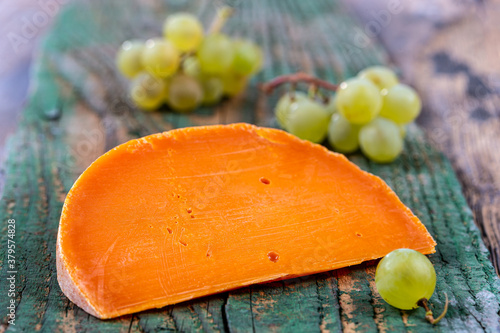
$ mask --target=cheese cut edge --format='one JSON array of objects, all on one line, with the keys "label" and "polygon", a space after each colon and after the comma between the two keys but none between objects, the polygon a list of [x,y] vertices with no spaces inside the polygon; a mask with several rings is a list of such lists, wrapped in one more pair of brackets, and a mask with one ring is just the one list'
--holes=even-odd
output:
[{"label": "cheese cut edge", "polygon": [[78,286],[73,279],[68,269],[68,267],[62,252],[60,238],[61,234],[60,231],[57,238],[56,249],[56,257],[57,277],[58,283],[62,291],[70,301],[74,303],[88,313],[98,318],[103,319],[110,318],[109,316],[105,316],[99,311],[90,303],[89,298],[85,296],[83,292]]}]

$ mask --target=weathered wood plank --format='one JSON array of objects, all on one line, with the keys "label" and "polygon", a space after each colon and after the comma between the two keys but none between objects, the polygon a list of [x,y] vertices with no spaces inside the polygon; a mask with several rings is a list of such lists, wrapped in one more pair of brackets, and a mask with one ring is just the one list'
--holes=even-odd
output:
[{"label": "weathered wood plank", "polygon": [[[338,2],[323,0],[312,2],[293,0],[284,2],[248,1],[238,3],[237,19],[228,23],[227,30],[251,38],[261,44],[266,55],[265,69],[251,81],[246,94],[215,108],[205,108],[187,116],[170,113],[144,113],[134,108],[125,95],[126,82],[114,71],[112,56],[123,39],[159,34],[162,17],[169,11],[192,10],[206,21],[216,9],[212,1],[149,2],[141,6],[131,1],[113,0],[69,5],[59,18],[44,44],[33,73],[34,87],[19,130],[10,142],[4,197],[0,206],[2,222],[14,217],[17,221],[18,271],[16,302],[18,319],[15,326],[9,326],[2,313],[2,329],[26,331],[157,332],[179,331],[238,332],[271,331],[287,332],[368,331],[457,331],[478,330],[495,331],[499,329],[500,283],[494,271],[449,162],[425,140],[422,132],[417,127],[410,127],[404,154],[392,165],[377,165],[359,155],[349,156],[360,167],[384,178],[421,219],[438,242],[437,253],[430,257],[436,268],[438,281],[436,294],[431,300],[438,313],[443,307],[443,292],[447,292],[451,300],[450,313],[440,325],[431,328],[423,319],[423,310],[399,311],[386,304],[374,290],[374,262],[332,272],[295,279],[263,284],[111,320],[102,321],[88,315],[66,299],[57,285],[55,267],[55,241],[59,216],[65,195],[78,175],[100,154],[126,140],[164,130],[191,125],[244,121],[273,126],[272,108],[278,96],[265,96],[256,90],[257,84],[284,72],[306,69],[323,78],[334,81],[353,75],[362,67],[387,60],[384,51],[374,42],[361,51],[352,50],[350,43],[357,28]],[[334,243],[326,234],[324,239],[317,239],[318,249],[309,255],[311,261],[320,253],[335,251]],[[6,288],[1,285],[0,309],[7,307]],[[8,269],[2,262],[0,279],[6,279]],[[6,239],[2,238],[0,244],[5,258]],[[112,22],[106,13],[114,13]]]}]

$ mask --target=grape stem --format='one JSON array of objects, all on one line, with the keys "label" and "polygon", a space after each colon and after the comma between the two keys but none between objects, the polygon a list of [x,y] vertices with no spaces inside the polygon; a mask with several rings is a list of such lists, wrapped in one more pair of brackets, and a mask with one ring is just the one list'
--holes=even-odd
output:
[{"label": "grape stem", "polygon": [[296,73],[279,76],[275,78],[268,82],[261,85],[260,89],[267,94],[271,94],[277,87],[283,84],[288,83],[296,84],[300,82],[305,82],[310,84],[317,88],[323,88],[328,90],[335,91],[338,89],[338,85],[325,81],[313,76],[303,72],[298,72]]},{"label": "grape stem", "polygon": [[214,34],[219,33],[222,28],[226,22],[232,15],[234,13],[234,9],[231,8],[227,6],[224,6],[217,11],[217,14],[212,23],[208,31],[208,34]]},{"label": "grape stem", "polygon": [[426,320],[430,322],[432,324],[436,324],[446,315],[448,308],[449,301],[446,293],[444,293],[446,299],[444,309],[441,315],[435,319],[434,319],[432,311],[429,307],[428,302],[429,301],[425,298],[420,299],[417,303],[418,306],[422,306],[426,311],[426,317],[425,315]]}]

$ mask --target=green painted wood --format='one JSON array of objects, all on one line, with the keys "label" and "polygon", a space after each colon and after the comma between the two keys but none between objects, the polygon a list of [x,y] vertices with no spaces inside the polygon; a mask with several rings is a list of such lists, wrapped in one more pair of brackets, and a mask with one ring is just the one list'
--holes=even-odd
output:
[{"label": "green painted wood", "polygon": [[[266,126],[275,126],[271,110],[279,95],[265,96],[258,91],[257,84],[278,75],[298,70],[306,70],[330,81],[337,81],[355,74],[359,69],[368,65],[387,62],[386,55],[378,44],[359,48],[352,43],[356,25],[337,2],[328,0],[306,1],[236,1],[237,13],[226,25],[226,32],[251,38],[261,44],[266,55],[265,68],[252,81],[244,94],[215,108],[203,108],[190,115],[167,113],[143,113],[132,106],[126,96],[126,81],[115,72],[113,61],[114,52],[124,39],[153,37],[161,32],[161,20],[170,12],[188,10],[197,14],[207,23],[218,7],[219,1],[149,1],[140,5],[131,1],[102,1],[68,5],[61,14],[43,44],[33,71],[33,84],[28,105],[24,111],[20,128],[8,143],[9,153],[6,164],[6,182],[0,209],[3,235],[7,235],[7,219],[16,219],[16,325],[9,325],[3,310],[1,331],[87,332],[266,332],[406,331],[413,332],[483,331],[494,332],[499,331],[500,285],[455,175],[448,160],[428,143],[420,130],[414,126],[409,129],[404,153],[394,164],[380,165],[367,161],[362,155],[353,155],[349,158],[362,168],[382,177],[425,224],[438,243],[437,252],[429,257],[437,270],[437,290],[431,301],[437,314],[443,309],[445,291],[451,300],[448,316],[434,328],[424,321],[424,310],[400,311],[386,304],[377,293],[374,284],[375,262],[302,278],[256,285],[175,305],[104,321],[90,316],[70,302],[61,292],[57,282],[55,263],[55,244],[60,213],[65,196],[76,178],[93,160],[107,150],[127,140],[160,131],[186,126],[244,121]],[[6,262],[7,237],[0,240],[2,261],[0,275],[3,282],[9,274]],[[0,310],[9,305],[8,286],[2,283],[0,287]],[[331,251],[331,241],[327,236],[318,242],[318,251]]]}]

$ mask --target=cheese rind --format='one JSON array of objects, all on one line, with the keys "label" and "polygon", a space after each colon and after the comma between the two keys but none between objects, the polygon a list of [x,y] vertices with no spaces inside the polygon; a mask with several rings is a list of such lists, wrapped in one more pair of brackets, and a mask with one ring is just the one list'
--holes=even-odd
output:
[{"label": "cheese rind", "polygon": [[397,248],[410,248],[426,254],[434,252],[435,242],[422,224],[381,179],[360,169],[343,156],[279,130],[259,127],[247,124],[233,124],[179,129],[130,141],[111,150],[96,160],[78,179],[66,198],[61,218],[57,242],[57,267],[59,284],[69,299],[89,313],[100,318],[109,318],[179,302],[256,283],[311,274],[356,264],[381,257]]}]

